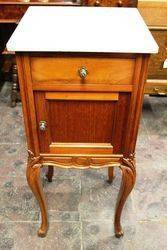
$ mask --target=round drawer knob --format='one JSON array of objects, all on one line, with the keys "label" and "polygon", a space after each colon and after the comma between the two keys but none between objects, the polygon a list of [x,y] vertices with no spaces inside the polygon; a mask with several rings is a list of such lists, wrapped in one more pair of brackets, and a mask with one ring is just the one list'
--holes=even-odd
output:
[{"label": "round drawer knob", "polygon": [[86,78],[87,74],[88,76],[88,71],[85,67],[81,67],[78,71],[79,76],[83,79]]},{"label": "round drawer knob", "polygon": [[119,6],[117,7],[122,7],[123,5],[123,4],[122,0],[118,0],[117,5]]},{"label": "round drawer knob", "polygon": [[39,124],[39,128],[41,131],[45,131],[46,129],[46,121],[40,121]]},{"label": "round drawer knob", "polygon": [[96,0],[94,4],[94,6],[100,6],[100,0]]}]

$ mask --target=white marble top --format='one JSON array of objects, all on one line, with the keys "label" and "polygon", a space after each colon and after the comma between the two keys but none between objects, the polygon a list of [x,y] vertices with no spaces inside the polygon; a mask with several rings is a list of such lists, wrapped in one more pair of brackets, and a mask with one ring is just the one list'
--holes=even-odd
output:
[{"label": "white marble top", "polygon": [[53,7],[49,6],[47,7],[41,6],[43,7],[29,7],[29,8],[10,39],[7,44],[7,49],[10,51],[45,51],[68,52],[109,52],[132,53],[158,53],[158,47],[137,9],[135,8],[87,7]]}]

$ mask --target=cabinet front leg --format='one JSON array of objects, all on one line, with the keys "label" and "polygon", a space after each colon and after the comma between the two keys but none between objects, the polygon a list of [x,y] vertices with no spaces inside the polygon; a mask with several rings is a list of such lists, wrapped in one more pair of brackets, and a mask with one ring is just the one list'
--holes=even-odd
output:
[{"label": "cabinet front leg", "polygon": [[42,220],[41,225],[38,231],[38,236],[43,237],[45,237],[48,229],[48,224],[47,213],[46,204],[42,188],[41,179],[40,177],[41,165],[42,164],[38,163],[38,157],[36,158],[34,157],[35,160],[32,161],[28,160],[26,176],[27,176],[27,180],[29,185],[37,200],[39,204],[41,212],[41,216]]},{"label": "cabinet front leg", "polygon": [[121,225],[121,216],[122,210],[128,196],[132,190],[134,186],[136,177],[135,162],[134,157],[132,156],[129,158],[124,158],[122,159],[122,163],[120,166],[120,168],[122,172],[122,181],[118,197],[115,214],[115,219],[114,223],[115,231],[115,236],[119,238],[119,237],[123,236],[123,231]]}]

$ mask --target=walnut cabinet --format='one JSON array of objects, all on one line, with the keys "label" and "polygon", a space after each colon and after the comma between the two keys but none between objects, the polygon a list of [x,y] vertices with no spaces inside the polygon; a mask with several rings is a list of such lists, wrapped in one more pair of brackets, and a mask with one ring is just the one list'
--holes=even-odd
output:
[{"label": "walnut cabinet", "polygon": [[[97,16],[95,8],[86,9],[82,8],[47,8],[43,7],[39,8],[31,8],[23,18],[7,45],[9,50],[15,50],[19,76],[25,126],[28,145],[28,151],[27,178],[29,185],[37,199],[41,210],[42,220],[38,235],[42,237],[46,235],[48,227],[48,222],[46,204],[40,180],[40,172],[42,167],[49,166],[47,175],[48,181],[52,181],[53,167],[82,169],[92,168],[90,169],[108,168],[108,181],[112,184],[114,167],[120,168],[122,175],[122,181],[116,207],[114,224],[116,237],[121,237],[123,233],[120,220],[124,204],[135,183],[136,174],[135,163],[135,147],[142,105],[144,86],[150,53],[157,53],[158,47],[135,9],[99,8]],[[49,31],[53,39],[44,38],[44,41],[40,40],[38,44],[41,35],[39,29],[31,28],[31,34],[34,34],[34,39],[27,42],[28,26],[37,15],[41,16],[41,11],[48,14],[47,18],[57,18],[60,24],[65,18],[65,14],[70,12],[80,24],[86,25],[89,36],[89,44],[85,37],[85,43],[81,44],[75,43],[75,39],[79,40],[82,30],[75,30],[66,44],[63,31],[68,33],[68,28],[62,24],[61,29],[57,28],[56,38],[54,41],[53,29]],[[110,32],[101,29],[106,16],[113,24],[121,20],[121,27],[118,23],[118,30],[124,25],[126,29],[125,46],[118,38],[123,34],[112,26]],[[103,22],[100,29],[95,29],[93,35],[89,20],[94,14],[95,24]],[[132,30],[128,28],[129,16],[132,22],[139,25],[132,26]],[[41,27],[41,22],[38,22],[37,28]],[[69,18],[68,23],[72,22],[73,18]],[[99,31],[103,33],[101,37]]]}]

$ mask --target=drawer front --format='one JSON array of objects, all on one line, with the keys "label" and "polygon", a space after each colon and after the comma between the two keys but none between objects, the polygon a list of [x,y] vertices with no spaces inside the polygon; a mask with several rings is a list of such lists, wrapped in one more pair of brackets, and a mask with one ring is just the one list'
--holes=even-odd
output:
[{"label": "drawer front", "polygon": [[[32,56],[30,59],[31,75],[33,83],[41,83],[69,84],[67,83],[74,84],[118,84],[122,84],[127,85],[132,84],[133,75],[135,64],[135,59],[131,58],[125,59],[120,58],[100,57],[67,57],[60,56],[48,57],[36,57]],[[83,79],[79,73],[83,67],[87,75]]]},{"label": "drawer front", "polygon": [[151,79],[167,79],[167,68],[163,68],[164,61],[167,59],[167,30],[151,30],[152,34],[157,42],[159,46],[159,53],[151,56],[150,65],[149,63],[148,78]]}]

